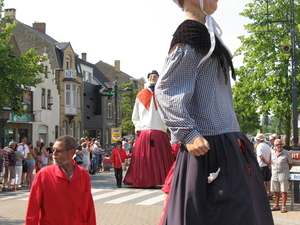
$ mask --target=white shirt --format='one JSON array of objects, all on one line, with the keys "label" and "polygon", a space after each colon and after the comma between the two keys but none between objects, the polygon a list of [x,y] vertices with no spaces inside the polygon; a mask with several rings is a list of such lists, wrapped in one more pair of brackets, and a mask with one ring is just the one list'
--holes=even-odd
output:
[{"label": "white shirt", "polygon": [[23,153],[24,154],[24,158],[27,158],[27,154],[29,153],[29,149],[27,144],[23,145],[19,145],[17,149],[19,151]]},{"label": "white shirt", "polygon": [[263,162],[262,161],[260,157],[261,156],[263,156],[264,157],[266,161],[270,162],[271,153],[271,149],[268,144],[267,144],[264,142],[260,143],[259,143],[256,148],[257,156],[258,163],[260,167],[268,166],[267,165],[267,164]]},{"label": "white shirt", "polygon": [[167,128],[167,127],[161,118],[158,110],[156,110],[153,100],[153,96],[151,99],[149,110],[147,110],[143,104],[142,104],[138,98],[136,98],[134,109],[133,108],[132,120],[135,126],[135,131],[145,130],[147,129],[156,130],[160,130],[166,132]]}]

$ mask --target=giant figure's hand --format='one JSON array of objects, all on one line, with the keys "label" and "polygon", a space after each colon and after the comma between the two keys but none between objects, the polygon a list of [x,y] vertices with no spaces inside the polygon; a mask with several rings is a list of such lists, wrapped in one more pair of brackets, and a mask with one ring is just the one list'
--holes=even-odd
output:
[{"label": "giant figure's hand", "polygon": [[186,147],[190,154],[194,156],[198,156],[206,154],[210,148],[209,145],[209,144],[205,138],[201,135],[199,135],[192,139],[186,146]]}]

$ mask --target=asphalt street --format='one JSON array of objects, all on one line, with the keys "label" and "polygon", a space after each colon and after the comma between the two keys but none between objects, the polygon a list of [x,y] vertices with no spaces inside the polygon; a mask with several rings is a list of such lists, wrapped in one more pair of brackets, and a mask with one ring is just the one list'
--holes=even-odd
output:
[{"label": "asphalt street", "polygon": [[[117,189],[113,171],[109,172],[102,172],[95,175],[91,175],[92,191],[96,212],[97,220],[97,224],[114,225],[157,225],[163,208],[163,202],[164,196],[159,185],[154,189],[135,188],[123,185],[122,188],[118,188]],[[19,225],[24,224],[24,221],[29,193],[29,189],[25,188],[23,190],[12,192],[4,192],[0,191],[0,203],[1,207],[0,212],[0,225]],[[300,204],[294,204],[294,210],[291,212],[290,201],[290,196],[287,207],[289,212],[285,213],[280,213],[280,211],[273,212],[273,216],[275,225],[300,225]],[[272,199],[269,204],[275,204]]]}]

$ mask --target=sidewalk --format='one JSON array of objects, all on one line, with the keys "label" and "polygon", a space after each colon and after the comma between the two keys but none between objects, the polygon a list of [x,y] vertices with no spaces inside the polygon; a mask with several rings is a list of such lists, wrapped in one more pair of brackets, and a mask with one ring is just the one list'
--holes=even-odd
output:
[{"label": "sidewalk", "polygon": [[[279,211],[274,211],[272,212],[274,220],[275,225],[300,225],[300,203],[294,203],[293,208],[293,212],[291,209],[291,193],[289,190],[288,194],[287,205],[286,204],[288,212],[284,213],[282,213]],[[274,200],[270,200],[270,206],[272,207],[274,204]],[[281,209],[281,200],[280,198],[279,205]]]}]

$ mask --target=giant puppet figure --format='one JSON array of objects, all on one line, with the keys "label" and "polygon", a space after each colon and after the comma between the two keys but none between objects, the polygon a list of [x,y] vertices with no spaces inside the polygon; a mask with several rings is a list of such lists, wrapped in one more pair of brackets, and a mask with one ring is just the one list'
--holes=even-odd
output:
[{"label": "giant puppet figure", "polygon": [[268,199],[263,182],[261,172],[249,140],[241,133],[233,106],[230,79],[230,69],[232,78],[235,78],[231,54],[222,41],[220,28],[213,19],[211,15],[216,11],[218,0],[174,0],[185,13],[185,19],[176,30],[174,34],[164,68],[156,85],[156,100],[164,121],[170,130],[175,141],[180,141],[182,145],[176,159],[176,164],[171,181],[167,179],[166,185],[171,184],[167,202],[161,224],[168,225],[217,225],[221,224],[232,225],[272,225],[273,221]]},{"label": "giant puppet figure", "polygon": [[163,121],[161,120],[154,94],[155,85],[159,76],[157,71],[153,70],[148,75],[149,87],[144,89],[137,95],[132,116],[132,120],[135,126],[136,135],[137,135],[135,144],[132,153],[130,165],[127,172],[124,180],[124,184],[136,187],[153,187],[157,185],[162,185],[174,161],[171,149],[170,141],[166,132],[167,128]]}]

